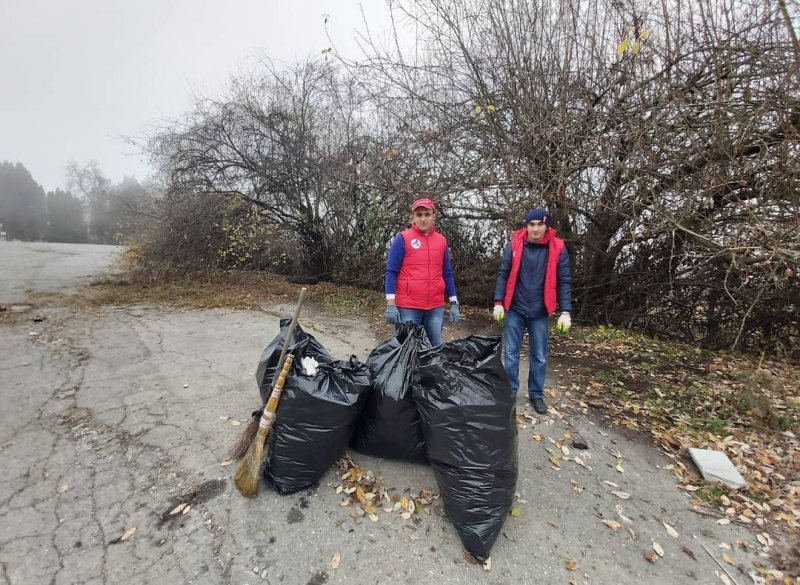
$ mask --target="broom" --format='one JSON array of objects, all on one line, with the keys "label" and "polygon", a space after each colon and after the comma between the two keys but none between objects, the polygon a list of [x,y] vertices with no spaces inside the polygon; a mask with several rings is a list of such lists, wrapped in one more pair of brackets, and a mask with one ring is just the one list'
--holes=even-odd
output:
[{"label": "broom", "polygon": [[234,476],[235,485],[244,496],[249,497],[255,496],[258,491],[260,467],[263,459],[263,455],[266,438],[272,426],[287,375],[292,366],[294,357],[292,354],[287,354],[283,366],[273,388],[260,420],[257,433],[246,454],[240,463]]},{"label": "broom", "polygon": [[[250,421],[245,428],[237,442],[230,448],[226,456],[227,461],[237,460],[247,452],[255,437],[259,428],[259,424],[264,408],[259,411],[254,411]],[[273,389],[287,352],[288,346],[291,343],[307,288],[303,286],[300,291],[298,301],[284,341],[281,353],[277,363],[273,380],[272,387]],[[271,392],[267,394],[266,400],[270,400]]]}]

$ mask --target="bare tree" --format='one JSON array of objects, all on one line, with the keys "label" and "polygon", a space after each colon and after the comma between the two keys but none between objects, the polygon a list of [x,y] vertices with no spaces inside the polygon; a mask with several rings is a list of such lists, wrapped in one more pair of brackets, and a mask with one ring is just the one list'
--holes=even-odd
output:
[{"label": "bare tree", "polygon": [[398,44],[381,48],[364,36],[366,77],[377,102],[394,112],[404,135],[398,136],[397,158],[426,145],[414,176],[436,177],[429,184],[465,218],[490,220],[502,217],[511,228],[526,207],[543,204],[551,209],[573,252],[581,318],[588,320],[633,325],[666,335],[693,336],[715,345],[759,346],[768,342],[790,350],[798,336],[796,264],[800,258],[797,182],[798,113],[797,46],[787,5],[764,0],[646,1],[625,4],[613,1],[563,2],[421,0],[393,3],[398,22],[419,32],[416,46],[407,51]]}]

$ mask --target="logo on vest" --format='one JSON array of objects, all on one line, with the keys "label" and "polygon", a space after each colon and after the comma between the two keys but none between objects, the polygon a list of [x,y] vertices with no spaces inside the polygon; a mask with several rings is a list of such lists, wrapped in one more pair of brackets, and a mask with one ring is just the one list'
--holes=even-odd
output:
[{"label": "logo on vest", "polygon": [[410,243],[411,247],[415,249],[419,249],[422,245],[420,240],[416,238],[413,238]]}]

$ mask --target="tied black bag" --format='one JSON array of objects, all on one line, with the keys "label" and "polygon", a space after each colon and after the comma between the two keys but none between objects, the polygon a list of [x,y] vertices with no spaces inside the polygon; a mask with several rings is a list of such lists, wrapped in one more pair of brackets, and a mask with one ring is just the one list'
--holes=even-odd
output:
[{"label": "tied black bag", "polygon": [[448,516],[453,523],[466,549],[481,562],[487,559],[513,503],[518,473],[517,436],[515,397],[500,358],[500,337],[469,336],[419,353],[413,384],[413,396],[419,411],[429,459],[433,468]]},{"label": "tied black bag", "polygon": [[[293,350],[295,361],[285,384],[268,444],[267,464],[264,473],[267,480],[280,494],[290,494],[314,485],[335,462],[345,449],[353,433],[371,385],[371,378],[367,366],[353,356],[348,360],[327,360],[315,348],[301,342]],[[302,357],[313,357],[320,363],[316,375],[306,375],[301,364]]]},{"label": "tied black bag", "polygon": [[[260,357],[256,373],[256,377],[262,404],[266,403],[273,381],[283,345],[283,341],[286,336],[288,328],[291,322],[291,318],[281,318],[280,323],[280,332],[265,348]],[[334,359],[320,343],[311,335],[306,332],[297,324],[289,344],[289,352],[294,352],[301,343],[304,347],[304,355],[315,358],[318,362],[328,362]],[[300,357],[295,353],[295,363],[299,362]]]},{"label": "tied black bag", "polygon": [[395,336],[374,348],[366,360],[373,380],[373,388],[367,398],[365,409],[352,442],[352,447],[362,453],[375,456],[413,461],[426,461],[425,443],[420,424],[420,417],[412,397],[412,379],[414,363],[419,350],[431,348],[423,327],[407,321],[401,325]]}]

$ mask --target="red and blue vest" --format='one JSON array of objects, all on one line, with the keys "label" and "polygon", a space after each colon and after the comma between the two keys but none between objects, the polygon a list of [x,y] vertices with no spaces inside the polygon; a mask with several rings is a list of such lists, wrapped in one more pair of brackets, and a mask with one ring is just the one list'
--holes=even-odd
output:
[{"label": "red and blue vest", "polygon": [[[551,228],[546,228],[552,232],[548,246],[548,257],[544,285],[544,305],[549,316],[557,309],[557,270],[559,258],[564,247],[564,240],[555,237],[555,231]],[[506,285],[505,295],[503,303],[505,309],[509,310],[513,300],[518,274],[520,269],[525,241],[527,240],[527,228],[513,231],[511,241],[511,266]]]},{"label": "red and blue vest", "polygon": [[405,246],[404,256],[401,268],[398,274],[395,295],[396,306],[403,308],[427,310],[445,306],[445,282],[443,276],[443,264],[447,246],[446,238],[431,228],[427,234],[423,233],[414,225],[401,232]]}]

